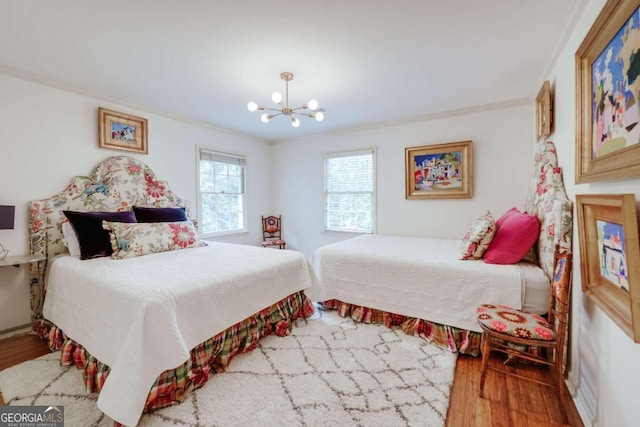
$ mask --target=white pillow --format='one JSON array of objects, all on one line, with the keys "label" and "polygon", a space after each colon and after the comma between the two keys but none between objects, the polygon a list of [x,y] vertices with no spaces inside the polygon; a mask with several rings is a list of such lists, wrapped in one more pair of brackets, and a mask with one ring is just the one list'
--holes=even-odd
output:
[{"label": "white pillow", "polygon": [[67,248],[71,256],[80,257],[81,253],[78,239],[75,231],[73,227],[69,221],[64,221],[62,225],[63,242]]}]

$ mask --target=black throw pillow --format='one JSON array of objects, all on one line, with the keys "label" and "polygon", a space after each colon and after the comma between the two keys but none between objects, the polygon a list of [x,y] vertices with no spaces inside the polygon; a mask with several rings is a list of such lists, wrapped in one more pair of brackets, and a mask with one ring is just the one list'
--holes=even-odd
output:
[{"label": "black throw pillow", "polygon": [[84,260],[93,258],[110,256],[113,252],[110,241],[109,232],[102,227],[102,222],[106,221],[132,223],[136,223],[136,217],[132,211],[114,212],[87,212],[63,211],[64,215],[68,218],[74,229],[78,238],[81,254],[80,258]]},{"label": "black throw pillow", "polygon": [[169,222],[176,222],[187,221],[186,211],[184,207],[166,207],[162,208],[144,207],[133,206],[133,211],[135,215],[137,222],[142,223]]}]

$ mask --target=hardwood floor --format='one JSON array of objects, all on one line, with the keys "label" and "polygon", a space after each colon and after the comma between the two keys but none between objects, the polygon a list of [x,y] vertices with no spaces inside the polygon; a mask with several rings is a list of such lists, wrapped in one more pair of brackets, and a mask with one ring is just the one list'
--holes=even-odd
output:
[{"label": "hardwood floor", "polygon": [[[487,374],[485,386],[485,399],[478,396],[480,375],[481,359],[462,355],[458,359],[446,424],[449,427],[484,426],[507,427],[515,426],[532,427],[536,426],[553,427],[566,426],[579,427],[583,425],[568,392],[564,400],[569,423],[564,425],[554,389],[490,370]],[[25,335],[8,339],[0,340],[0,370],[31,359],[36,358],[47,353],[48,349],[44,341],[33,335]],[[518,373],[545,375],[547,371],[532,366],[518,365],[516,369]],[[491,358],[490,364],[497,365],[501,363],[500,355]],[[0,393],[0,406],[5,403]]]}]

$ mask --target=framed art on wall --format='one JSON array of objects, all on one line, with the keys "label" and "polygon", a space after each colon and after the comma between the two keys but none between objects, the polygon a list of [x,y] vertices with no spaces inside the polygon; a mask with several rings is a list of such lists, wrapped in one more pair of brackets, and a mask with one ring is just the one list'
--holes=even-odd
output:
[{"label": "framed art on wall", "polygon": [[640,45],[639,10],[640,0],[609,0],[587,34],[576,52],[576,183],[583,183],[619,179],[640,176],[640,80],[638,76],[638,52]]},{"label": "framed art on wall", "polygon": [[551,134],[552,114],[552,103],[550,87],[550,83],[547,79],[543,84],[536,98],[536,139],[538,140],[543,137],[549,136]]},{"label": "framed art on wall", "polygon": [[115,149],[146,154],[148,153],[147,132],[147,119],[102,108],[99,108],[99,147]]},{"label": "framed art on wall", "polygon": [[452,198],[472,198],[472,141],[462,141],[458,142],[405,148],[406,199]]},{"label": "framed art on wall", "polygon": [[577,206],[582,288],[585,294],[595,302],[620,328],[636,342],[640,342],[640,263],[640,249],[635,198],[634,194],[576,195]]}]

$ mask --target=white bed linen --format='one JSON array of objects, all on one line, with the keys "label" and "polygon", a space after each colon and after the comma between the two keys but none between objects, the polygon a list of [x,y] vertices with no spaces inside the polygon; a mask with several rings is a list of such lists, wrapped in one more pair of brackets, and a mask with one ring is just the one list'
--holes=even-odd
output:
[{"label": "white bed linen", "polygon": [[123,260],[101,258],[83,261],[71,256],[64,256],[54,260],[49,271],[47,292],[44,304],[44,316],[112,369],[96,402],[100,409],[115,420],[126,425],[136,425],[151,386],[162,371],[175,368],[186,361],[192,348],[210,337],[293,293],[309,287],[315,279],[307,261],[302,253],[239,245],[209,242],[209,246],[161,253]]},{"label": "white bed linen", "polygon": [[481,332],[476,319],[476,307],[483,303],[503,304],[516,308],[522,308],[523,282],[519,266],[487,264],[480,260],[460,260],[462,243],[458,240],[418,238],[379,235],[363,235],[358,237],[323,247],[315,251],[310,261],[319,280],[311,292],[313,300],[322,301],[332,299],[418,318],[473,331]]}]

